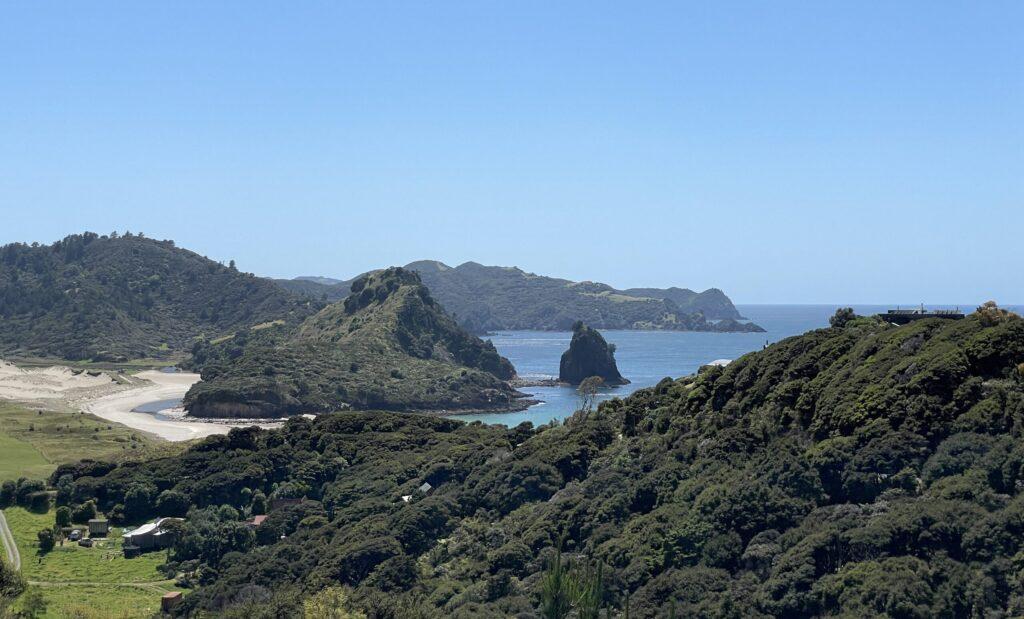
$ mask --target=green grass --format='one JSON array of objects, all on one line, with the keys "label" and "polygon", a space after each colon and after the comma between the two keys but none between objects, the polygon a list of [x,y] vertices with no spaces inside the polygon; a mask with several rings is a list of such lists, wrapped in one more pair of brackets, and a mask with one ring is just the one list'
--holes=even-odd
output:
[{"label": "green grass", "polygon": [[16,479],[20,477],[41,478],[46,477],[53,469],[53,465],[44,458],[40,452],[28,443],[0,433],[0,479]]},{"label": "green grass", "polygon": [[48,603],[46,617],[123,618],[150,617],[158,610],[161,594],[175,589],[172,580],[166,580],[156,568],[167,560],[167,551],[151,552],[133,559],[124,559],[122,551],[121,529],[114,527],[106,539],[97,539],[93,548],[85,548],[69,541],[42,555],[38,552],[37,531],[53,526],[54,510],[44,514],[34,513],[18,507],[5,510],[5,515],[21,554],[22,572],[27,580],[36,582]]},{"label": "green grass", "polygon": [[166,551],[144,553],[139,558],[125,559],[122,553],[121,529],[114,527],[105,539],[97,538],[93,548],[84,548],[68,541],[45,554],[39,554],[37,534],[41,529],[53,527],[54,521],[54,511],[43,514],[28,511],[23,508],[15,507],[4,512],[22,557],[22,572],[28,580],[55,582],[122,583],[163,581],[164,577],[155,569],[166,561]]},{"label": "green grass", "polygon": [[[47,604],[46,612],[37,616],[41,619],[147,619],[154,616],[160,610],[160,599],[163,594],[175,588],[168,585],[129,586],[107,585],[62,585],[38,587],[42,592]],[[20,610],[20,603],[15,605],[15,610]]]},{"label": "green grass", "polygon": [[90,415],[76,412],[29,409],[21,405],[0,400],[0,479],[14,479],[22,476],[44,478],[60,463],[77,461],[83,458],[104,459],[132,459],[159,452],[168,452],[181,447],[152,438],[119,424],[114,424]]}]

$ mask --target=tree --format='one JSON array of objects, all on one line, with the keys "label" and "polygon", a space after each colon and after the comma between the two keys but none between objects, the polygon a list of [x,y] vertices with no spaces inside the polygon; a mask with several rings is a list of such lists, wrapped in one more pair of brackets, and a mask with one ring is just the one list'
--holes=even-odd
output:
[{"label": "tree", "polygon": [[56,504],[61,506],[65,505],[69,505],[73,497],[74,489],[73,477],[69,474],[61,475],[56,484],[56,488],[57,492],[56,497]]},{"label": "tree", "polygon": [[32,511],[38,513],[46,513],[50,507],[50,494],[44,491],[30,493],[27,507]]},{"label": "tree", "polygon": [[17,486],[13,480],[5,480],[0,487],[0,507],[7,507],[13,504],[16,496]]},{"label": "tree", "polygon": [[89,500],[81,504],[72,508],[72,521],[76,523],[87,523],[88,520],[96,518],[97,514],[96,506],[94,500]]},{"label": "tree", "polygon": [[153,508],[153,499],[157,489],[148,483],[139,483],[130,486],[125,494],[124,502],[126,518],[131,521],[141,520],[149,516]]},{"label": "tree", "polygon": [[16,500],[18,506],[29,507],[31,502],[31,495],[37,492],[41,492],[45,491],[45,485],[43,481],[22,478],[17,481]]},{"label": "tree", "polygon": [[14,570],[12,566],[4,560],[0,560],[0,605],[5,600],[12,600],[18,596],[24,591],[26,584],[24,579],[20,573]]},{"label": "tree", "polygon": [[156,501],[156,510],[159,516],[164,517],[181,517],[185,516],[190,506],[189,498],[184,494],[180,492],[172,490],[166,490],[159,495]]},{"label": "tree", "polygon": [[598,619],[603,602],[604,595],[603,574],[603,564],[599,560],[595,566],[582,566],[575,570],[569,580],[570,595],[579,619]]},{"label": "tree", "polygon": [[71,525],[71,511],[69,507],[65,506],[62,506],[57,508],[55,515],[55,524],[59,527],[66,527]]},{"label": "tree", "polygon": [[856,314],[851,307],[837,309],[834,315],[829,320],[830,326],[839,329],[844,328],[850,321],[856,318]]},{"label": "tree", "polygon": [[332,586],[322,590],[304,601],[303,606],[304,619],[365,619],[366,615],[362,612],[349,610],[349,591],[346,587]]},{"label": "tree", "polygon": [[41,530],[36,534],[39,542],[39,549],[42,554],[50,551],[54,548],[56,542],[56,538],[52,529],[47,528]]},{"label": "tree", "polygon": [[589,413],[592,409],[595,403],[597,394],[604,385],[604,380],[599,376],[592,376],[583,380],[580,384],[577,390],[580,397],[581,409],[584,413]]},{"label": "tree", "polygon": [[542,588],[541,595],[541,614],[546,619],[563,619],[567,617],[572,608],[567,573],[567,566],[563,564],[560,546],[554,557],[549,561],[547,570],[543,573],[541,584]]},{"label": "tree", "polygon": [[258,490],[252,494],[251,511],[251,515],[263,515],[267,513],[267,496],[260,490]]}]

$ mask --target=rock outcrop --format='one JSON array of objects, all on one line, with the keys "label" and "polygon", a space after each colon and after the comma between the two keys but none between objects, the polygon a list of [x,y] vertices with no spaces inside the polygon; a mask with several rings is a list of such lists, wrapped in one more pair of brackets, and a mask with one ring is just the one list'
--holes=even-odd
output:
[{"label": "rock outcrop", "polygon": [[610,346],[599,332],[581,322],[573,324],[573,335],[569,349],[561,356],[559,380],[571,384],[579,384],[585,379],[595,375],[602,378],[607,385],[616,385],[627,384],[629,381],[622,377],[617,367],[614,357],[614,346]]},{"label": "rock outcrop", "polygon": [[413,410],[518,410],[529,405],[508,382],[516,374],[511,362],[500,356],[492,344],[463,331],[433,298],[415,272],[395,267],[355,280],[345,301],[331,304],[293,329],[284,325],[194,348],[193,357],[202,360],[202,381],[193,386],[183,401],[189,415],[201,417],[274,417],[350,409]]}]

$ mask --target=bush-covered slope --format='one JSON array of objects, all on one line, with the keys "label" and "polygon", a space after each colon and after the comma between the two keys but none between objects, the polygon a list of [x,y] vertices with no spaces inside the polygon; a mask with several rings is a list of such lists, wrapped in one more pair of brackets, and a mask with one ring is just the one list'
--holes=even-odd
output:
[{"label": "bush-covered slope", "polygon": [[52,357],[71,359],[119,360],[161,356],[188,349],[196,337],[216,335],[272,320],[303,317],[312,313],[308,301],[289,295],[271,282],[246,274],[175,246],[172,241],[155,241],[138,235],[106,236],[89,233],[69,236],[49,246],[12,244],[0,247],[0,355]]},{"label": "bush-covered slope", "polygon": [[[73,483],[74,502],[96,497],[103,508],[154,516],[174,498],[197,507],[172,554],[173,566],[188,571],[198,588],[187,596],[182,612],[202,608],[247,617],[285,616],[327,586],[344,587],[333,594],[376,617],[565,616],[550,610],[567,594],[578,606],[592,597],[613,616],[648,617],[862,617],[1019,616],[1024,610],[1024,365],[1024,320],[989,308],[962,321],[925,320],[900,328],[863,318],[786,340],[721,367],[645,389],[555,427],[503,429],[407,415],[344,413],[291,421],[279,432],[239,431],[204,442],[180,458],[111,467],[67,467],[54,474]],[[238,535],[237,510],[261,509],[263,495],[308,498],[307,502],[275,511],[255,535]],[[561,582],[550,567],[558,544],[573,566]],[[434,487],[429,497],[413,491],[425,481]]]},{"label": "bush-covered slope", "polygon": [[342,408],[403,410],[416,409],[498,409],[515,407],[516,392],[505,382],[514,376],[514,367],[489,344],[463,331],[432,298],[415,273],[395,267],[357,280],[352,286],[352,294],[343,302],[330,305],[292,330],[287,325],[195,347],[192,363],[201,368],[202,381],[189,390],[184,403],[190,415],[211,417],[270,417],[306,412],[323,412]]},{"label": "bush-covered slope", "polygon": [[[417,272],[436,299],[465,327],[474,332],[516,329],[569,330],[575,321],[581,320],[599,329],[661,329],[707,331],[761,331],[755,324],[737,322],[741,317],[731,301],[717,288],[699,293],[681,288],[616,290],[605,284],[590,282],[576,282],[527,273],[517,268],[489,266],[468,262],[453,268],[439,262],[426,260],[411,263],[404,268]],[[321,285],[305,279],[277,282],[288,289],[315,298],[340,299],[347,295],[348,283]]]}]

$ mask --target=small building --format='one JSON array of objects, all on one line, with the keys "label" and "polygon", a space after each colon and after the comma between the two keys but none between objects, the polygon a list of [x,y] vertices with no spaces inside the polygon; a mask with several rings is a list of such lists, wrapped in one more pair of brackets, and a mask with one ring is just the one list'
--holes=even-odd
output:
[{"label": "small building", "polygon": [[903,325],[918,320],[930,318],[937,318],[955,320],[963,319],[965,316],[959,309],[951,310],[926,310],[922,304],[919,308],[911,309],[890,309],[884,314],[877,314],[878,317],[892,324]]},{"label": "small building", "polygon": [[182,593],[179,591],[173,591],[164,594],[161,599],[161,611],[164,613],[168,613],[182,602]]},{"label": "small building", "polygon": [[429,495],[433,490],[433,486],[429,482],[425,482],[420,486],[418,487],[417,491],[424,495]]},{"label": "small building", "polygon": [[105,519],[90,519],[88,522],[89,537],[106,537],[109,533],[109,521]]},{"label": "small building", "polygon": [[133,530],[124,533],[123,537],[125,549],[129,546],[135,546],[142,550],[160,549],[169,547],[173,542],[173,535],[164,528],[169,521],[181,521],[181,518],[162,518],[153,522],[145,524]]},{"label": "small building", "polygon": [[256,515],[246,522],[246,526],[254,529],[259,528],[262,524],[267,518],[267,515]]}]

